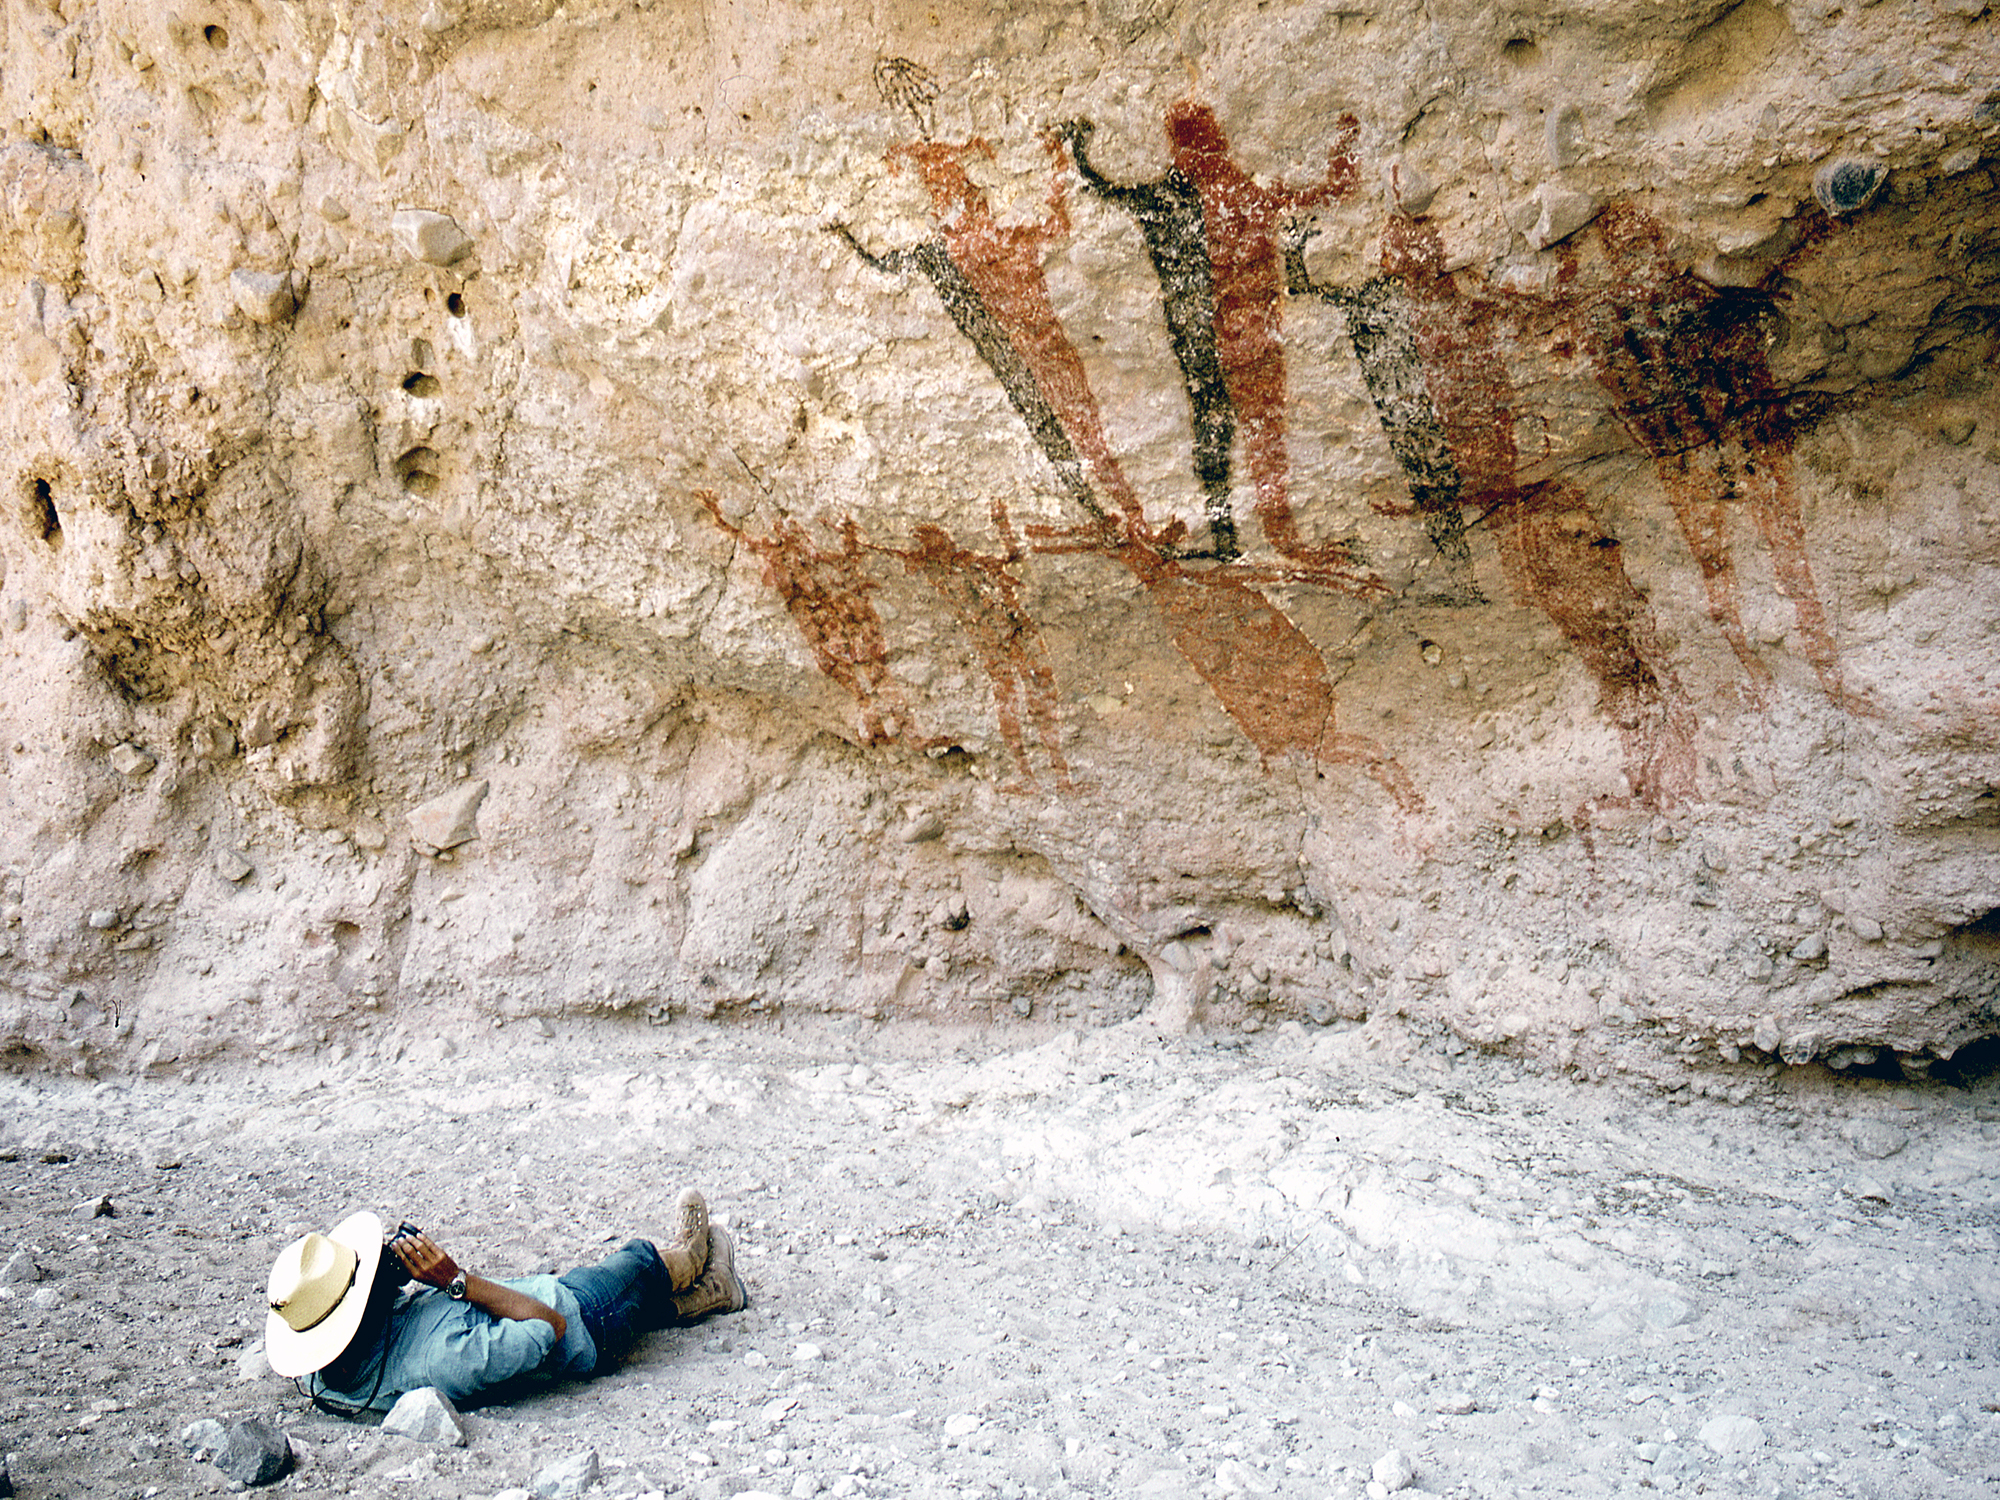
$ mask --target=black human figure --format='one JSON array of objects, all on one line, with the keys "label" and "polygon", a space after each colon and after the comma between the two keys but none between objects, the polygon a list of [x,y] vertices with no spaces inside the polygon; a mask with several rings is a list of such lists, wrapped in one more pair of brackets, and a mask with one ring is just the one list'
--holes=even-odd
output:
[{"label": "black human figure", "polygon": [[1409,486],[1412,508],[1422,517],[1429,540],[1454,577],[1454,593],[1466,603],[1484,602],[1470,574],[1471,557],[1461,508],[1464,483],[1437,406],[1427,386],[1424,363],[1404,293],[1392,277],[1375,275],[1354,289],[1315,283],[1304,262],[1304,237],[1294,237],[1285,251],[1287,290],[1294,295],[1314,295],[1341,310],[1360,369],[1386,437]]},{"label": "black human figure", "polygon": [[873,252],[862,245],[845,225],[829,225],[869,267],[889,274],[917,271],[932,283],[948,316],[995,375],[1008,399],[1055,470],[1067,497],[1099,522],[1108,520],[1092,489],[1082,459],[1029,366],[990,309],[939,241],[927,241],[907,249]]},{"label": "black human figure", "polygon": [[1216,305],[1200,189],[1177,165],[1156,182],[1127,185],[1110,182],[1088,162],[1086,143],[1095,130],[1093,122],[1079,118],[1055,128],[1090,192],[1127,210],[1138,225],[1160,285],[1170,344],[1181,371],[1190,407],[1194,472],[1203,491],[1214,556],[1231,561],[1241,554],[1231,504],[1231,452],[1236,430],[1236,415],[1218,353],[1216,334]]}]

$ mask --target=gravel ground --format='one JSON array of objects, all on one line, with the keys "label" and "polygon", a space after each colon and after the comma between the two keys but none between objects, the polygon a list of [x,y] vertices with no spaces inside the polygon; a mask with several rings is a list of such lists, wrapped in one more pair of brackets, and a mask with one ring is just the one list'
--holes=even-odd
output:
[{"label": "gravel ground", "polygon": [[[1160,1038],[1137,1022],[1004,1051],[987,1039],[915,1030],[783,1032],[520,1024],[460,1046],[435,1038],[380,1056],[138,1082],[0,1078],[0,1439],[22,1496],[194,1496],[231,1487],[178,1436],[197,1417],[269,1416],[290,1432],[298,1463],[277,1493],[493,1497],[588,1449],[599,1455],[599,1496],[1159,1497],[1420,1495],[1989,1497],[2000,1492],[2000,1087],[1840,1079],[1816,1069],[1737,1076],[1718,1099],[1575,1085],[1494,1059],[1386,1056],[1368,1031],[1280,1027],[1249,1038]],[[279,1246],[360,1206],[420,1223],[474,1270],[501,1276],[593,1259],[616,1239],[665,1227],[674,1194],[691,1182],[737,1236],[751,1309],[649,1338],[620,1375],[469,1414],[469,1446],[438,1449],[324,1417],[260,1366],[262,1281]]]}]

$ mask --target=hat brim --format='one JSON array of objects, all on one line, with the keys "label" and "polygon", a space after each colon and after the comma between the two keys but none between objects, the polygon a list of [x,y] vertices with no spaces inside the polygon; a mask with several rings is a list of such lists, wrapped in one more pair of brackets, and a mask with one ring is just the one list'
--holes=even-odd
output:
[{"label": "hat brim", "polygon": [[265,1354],[273,1372],[289,1379],[317,1371],[338,1357],[352,1340],[364,1313],[384,1249],[381,1218],[371,1211],[354,1214],[331,1230],[328,1237],[354,1251],[357,1259],[353,1282],[331,1312],[317,1324],[303,1331],[294,1331],[276,1311],[267,1314]]}]

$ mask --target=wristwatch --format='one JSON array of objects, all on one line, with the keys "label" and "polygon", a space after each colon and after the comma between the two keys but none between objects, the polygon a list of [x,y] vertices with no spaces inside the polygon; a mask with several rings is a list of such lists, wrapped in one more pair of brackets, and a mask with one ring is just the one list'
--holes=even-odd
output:
[{"label": "wristwatch", "polygon": [[467,1274],[461,1270],[447,1285],[444,1289],[449,1297],[455,1300],[464,1301],[467,1297]]}]

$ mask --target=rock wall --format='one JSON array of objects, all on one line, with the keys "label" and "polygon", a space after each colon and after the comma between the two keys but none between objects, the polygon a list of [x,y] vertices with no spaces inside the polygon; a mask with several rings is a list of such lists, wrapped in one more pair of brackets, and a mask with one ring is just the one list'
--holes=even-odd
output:
[{"label": "rock wall", "polygon": [[0,1028],[16,1058],[91,1068],[184,1065],[219,1049],[395,1048],[419,1033],[532,1014],[930,1017],[1024,1028],[1148,1017],[1163,1026],[1365,1022],[1386,1046],[1511,1046],[1598,1077],[1619,1066],[1711,1080],[1732,1065],[1933,1061],[2000,1030],[2000,406],[1991,377],[2000,294],[2000,30],[1982,0],[1466,3],[699,4],[662,0],[7,1],[0,73],[0,570]]}]

